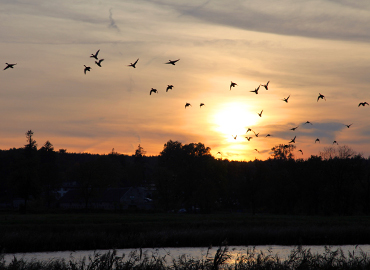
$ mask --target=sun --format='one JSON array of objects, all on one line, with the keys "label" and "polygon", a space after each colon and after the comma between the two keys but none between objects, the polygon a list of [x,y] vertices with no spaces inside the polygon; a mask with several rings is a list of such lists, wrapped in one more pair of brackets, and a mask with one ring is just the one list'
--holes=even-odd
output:
[{"label": "sun", "polygon": [[248,127],[255,125],[258,120],[258,114],[251,112],[249,107],[245,103],[237,102],[231,102],[223,105],[214,115],[214,122],[216,126],[216,131],[221,133],[225,135],[230,140],[234,140],[235,136],[241,137],[245,135]]}]

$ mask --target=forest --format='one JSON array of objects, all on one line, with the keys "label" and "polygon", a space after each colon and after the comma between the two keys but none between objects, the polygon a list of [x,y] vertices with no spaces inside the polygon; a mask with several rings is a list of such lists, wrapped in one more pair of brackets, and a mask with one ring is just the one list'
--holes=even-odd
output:
[{"label": "forest", "polygon": [[48,141],[39,149],[30,129],[26,134],[27,144],[23,147],[0,151],[0,202],[19,198],[23,200],[22,208],[13,211],[41,211],[58,210],[56,191],[66,182],[74,181],[84,196],[92,196],[109,188],[134,186],[152,189],[151,197],[154,207],[152,211],[165,212],[176,212],[180,209],[192,213],[209,213],[219,211],[242,212],[254,214],[311,215],[370,215],[370,160],[354,152],[348,146],[343,146],[337,151],[333,148],[327,148],[317,156],[312,156],[306,160],[294,158],[294,145],[277,145],[271,149],[273,154],[268,160],[236,161],[213,157],[210,153],[210,148],[201,143],[184,144],[170,140],[164,144],[163,149],[158,156],[147,156],[143,147],[139,145],[134,155],[124,155],[113,151],[106,155],[79,153],[68,153],[65,149],[55,150],[51,142]]}]

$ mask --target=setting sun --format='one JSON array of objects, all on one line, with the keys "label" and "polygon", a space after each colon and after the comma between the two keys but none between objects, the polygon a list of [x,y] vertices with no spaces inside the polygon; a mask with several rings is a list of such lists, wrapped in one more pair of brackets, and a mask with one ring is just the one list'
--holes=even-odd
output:
[{"label": "setting sun", "polygon": [[240,102],[234,102],[228,103],[223,105],[221,109],[214,115],[214,122],[216,125],[216,131],[220,132],[225,135],[228,141],[234,140],[235,136],[242,138],[246,132],[247,128],[255,124],[257,120],[257,115],[249,110],[249,108],[247,105]]}]

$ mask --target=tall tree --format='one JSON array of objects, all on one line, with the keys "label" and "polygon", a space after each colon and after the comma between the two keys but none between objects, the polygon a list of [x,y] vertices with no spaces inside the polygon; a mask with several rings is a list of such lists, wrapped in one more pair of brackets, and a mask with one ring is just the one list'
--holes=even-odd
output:
[{"label": "tall tree", "polygon": [[291,144],[286,145],[282,144],[278,144],[280,145],[275,146],[270,150],[274,151],[272,155],[273,159],[283,160],[294,159],[294,155],[293,152],[296,147],[295,145]]}]

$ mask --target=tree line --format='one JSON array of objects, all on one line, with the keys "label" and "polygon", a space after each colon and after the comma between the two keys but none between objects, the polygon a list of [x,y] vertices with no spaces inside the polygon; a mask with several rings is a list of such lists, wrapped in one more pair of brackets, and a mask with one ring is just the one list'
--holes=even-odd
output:
[{"label": "tree line", "polygon": [[48,140],[39,150],[31,130],[26,133],[27,143],[24,147],[0,151],[0,198],[20,198],[24,200],[23,208],[36,207],[44,209],[57,207],[56,191],[66,182],[74,180],[87,207],[89,201],[107,188],[134,186],[146,187],[152,191],[152,197],[156,211],[177,211],[181,209],[188,212],[239,211],[254,214],[264,213],[298,215],[370,215],[370,160],[359,155],[347,146],[326,148],[317,156],[312,156],[306,160],[294,158],[294,145],[277,145],[271,149],[272,155],[268,160],[240,161],[230,161],[210,155],[210,148],[201,143],[184,144],[169,139],[158,156],[147,156],[143,147],[139,145],[133,155],[124,155],[113,151],[106,155],[100,155],[76,153],[69,153],[64,149],[56,151]]}]

